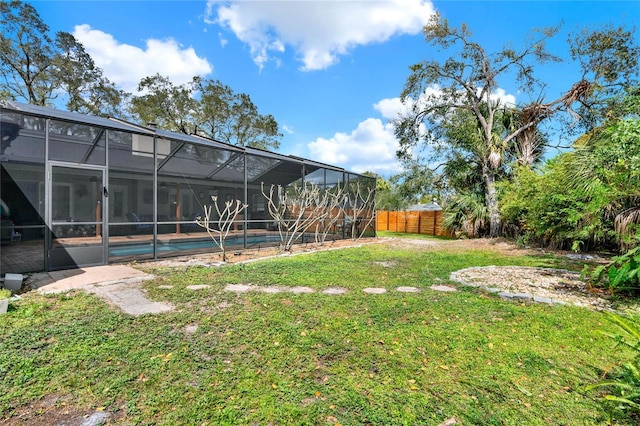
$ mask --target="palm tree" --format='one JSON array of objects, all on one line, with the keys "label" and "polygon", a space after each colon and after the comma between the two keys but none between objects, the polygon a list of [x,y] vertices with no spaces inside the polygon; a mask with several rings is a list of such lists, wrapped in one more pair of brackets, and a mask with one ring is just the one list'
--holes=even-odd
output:
[{"label": "palm tree", "polygon": [[578,189],[595,202],[600,202],[599,213],[607,223],[613,222],[613,228],[621,248],[628,247],[633,236],[638,234],[640,227],[640,154],[640,119],[636,118],[614,120],[584,135],[573,144],[575,149],[570,158],[569,175],[563,177],[567,186]]}]

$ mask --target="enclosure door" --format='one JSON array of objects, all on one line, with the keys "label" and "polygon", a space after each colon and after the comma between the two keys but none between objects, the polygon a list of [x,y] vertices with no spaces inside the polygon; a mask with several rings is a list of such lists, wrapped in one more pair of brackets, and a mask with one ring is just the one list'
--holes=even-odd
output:
[{"label": "enclosure door", "polygon": [[50,185],[49,192],[50,196],[49,227],[51,234],[49,246],[49,269],[53,270],[95,265],[101,265],[106,263],[106,248],[107,240],[104,236],[105,226],[104,206],[108,192],[104,185],[105,179],[105,172],[104,168],[79,167],[55,164],[50,166],[49,181]]}]

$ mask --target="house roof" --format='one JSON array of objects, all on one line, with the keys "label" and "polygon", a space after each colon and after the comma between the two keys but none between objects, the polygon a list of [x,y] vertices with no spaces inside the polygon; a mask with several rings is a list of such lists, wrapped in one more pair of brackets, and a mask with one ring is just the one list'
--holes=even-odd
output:
[{"label": "house roof", "polygon": [[423,204],[416,204],[408,206],[405,210],[408,211],[439,211],[443,210],[442,207],[435,202],[431,202],[433,203]]},{"label": "house roof", "polygon": [[[162,158],[157,168],[168,174],[184,175],[186,173],[193,176],[230,181],[242,181],[245,177],[243,154],[247,154],[247,178],[249,182],[259,182],[267,176],[275,183],[288,183],[299,178],[303,166],[304,173],[312,182],[315,178],[312,174],[317,170],[331,171],[359,176],[342,168],[291,155],[285,155],[251,147],[241,147],[211,139],[198,135],[191,135],[159,129],[152,125],[142,125],[111,117],[101,117],[12,101],[1,101],[0,107],[7,115],[2,121],[11,119],[10,113],[15,112],[43,118],[48,118],[72,124],[77,123],[104,129],[110,129],[137,134],[139,139],[152,138],[169,142],[164,145],[168,151],[162,153]],[[211,150],[197,148],[198,146],[216,149],[218,154],[211,156]],[[93,145],[99,142],[99,137],[94,137]],[[26,150],[27,144],[23,144]]]}]

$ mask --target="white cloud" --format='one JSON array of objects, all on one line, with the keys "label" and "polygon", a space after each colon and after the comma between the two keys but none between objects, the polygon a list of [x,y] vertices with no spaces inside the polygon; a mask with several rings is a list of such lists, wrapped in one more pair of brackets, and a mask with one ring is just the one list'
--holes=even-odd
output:
[{"label": "white cloud", "polygon": [[192,47],[185,48],[181,46],[173,39],[160,40],[152,39],[147,40],[144,49],[131,45],[119,43],[113,36],[84,24],[75,27],[73,34],[83,45],[95,62],[104,72],[105,76],[115,83],[118,87],[130,92],[135,91],[140,80],[145,77],[159,73],[170,78],[173,83],[180,84],[188,82],[194,75],[206,75],[213,71],[212,65],[204,58],[199,57]]},{"label": "white cloud", "polygon": [[241,1],[209,0],[207,7],[207,22],[220,25],[232,31],[239,40],[249,45],[254,62],[261,68],[276,55],[285,52],[285,46],[291,46],[302,63],[302,69],[306,71],[326,68],[336,63],[340,56],[357,46],[386,41],[396,35],[419,33],[435,10],[429,0],[346,1]]},{"label": "white cloud", "polygon": [[352,171],[361,173],[366,171],[370,171],[385,175],[396,173],[401,169],[396,156],[398,144],[394,135],[393,126],[389,123],[383,124],[381,120],[376,118],[368,118],[360,123],[350,134],[344,133],[337,133],[329,139],[319,138],[307,145],[313,159],[323,162],[344,167]]},{"label": "white cloud", "polygon": [[282,130],[286,132],[288,134],[294,134],[295,132],[293,127],[285,125],[282,125]]},{"label": "white cloud", "polygon": [[[357,128],[350,133],[337,133],[329,139],[319,138],[308,144],[310,157],[319,161],[344,167],[356,172],[372,171],[384,176],[395,174],[401,171],[401,166],[396,156],[399,144],[395,136],[392,120],[412,113],[412,109],[416,103],[413,99],[407,98],[403,103],[399,97],[383,99],[374,104],[373,108],[385,119],[386,123],[377,118],[368,118],[358,124]],[[440,86],[434,85],[427,88],[418,101],[422,106],[432,102],[442,95]],[[489,97],[494,100],[500,99],[501,103],[515,104],[515,96],[508,94],[502,89],[498,89]],[[421,125],[422,130],[426,131],[425,126]]]},{"label": "white cloud", "polygon": [[228,43],[228,39],[225,38],[227,37],[224,37],[223,33],[219,32],[218,34],[219,42],[220,40],[220,45],[224,48]]},{"label": "white cloud", "polygon": [[506,94],[505,90],[499,87],[495,92],[491,93],[490,98],[491,100],[500,102],[500,105],[503,105],[512,107],[516,105],[516,100],[515,96],[510,94]]},{"label": "white cloud", "polygon": [[382,116],[388,120],[393,120],[397,118],[404,111],[408,109],[406,105],[402,103],[401,99],[398,97],[390,98],[384,99],[374,104],[374,109],[380,112]]},{"label": "white cloud", "polygon": [[[439,85],[435,84],[427,87],[417,101],[412,98],[406,98],[404,102],[399,97],[383,99],[375,104],[373,108],[380,112],[382,116],[388,120],[392,120],[415,113],[414,108],[419,109],[426,108],[427,106],[436,104],[441,96],[443,96],[443,92]],[[516,106],[516,97],[511,94],[507,94],[504,89],[499,88],[488,96],[491,101],[497,101],[503,106]],[[477,89],[479,94],[481,89]],[[463,95],[462,91],[459,95]]]}]

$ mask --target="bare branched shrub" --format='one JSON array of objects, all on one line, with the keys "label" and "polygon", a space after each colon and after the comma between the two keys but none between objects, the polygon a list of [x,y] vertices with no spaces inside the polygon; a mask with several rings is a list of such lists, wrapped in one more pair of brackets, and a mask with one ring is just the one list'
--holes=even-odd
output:
[{"label": "bare branched shrub", "polygon": [[312,184],[293,185],[286,189],[280,185],[272,185],[266,194],[263,182],[261,189],[263,195],[267,201],[269,213],[277,225],[280,241],[280,250],[289,251],[294,243],[313,225],[326,219],[329,213],[327,207],[332,199],[328,191],[323,191],[318,185]]},{"label": "bare branched shrub", "polygon": [[350,189],[347,199],[349,205],[349,209],[348,213],[352,214],[351,221],[351,238],[358,241],[364,234],[371,224],[375,219],[376,204],[375,195],[375,187],[370,187],[362,188],[359,182],[348,185]]},{"label": "bare branched shrub", "polygon": [[[221,249],[222,253],[223,261],[227,261],[225,245],[225,241],[231,228],[234,224],[238,215],[248,208],[248,204],[242,204],[241,200],[226,201],[222,210],[218,204],[216,196],[211,196],[213,205],[204,206],[204,217],[200,216],[196,217],[196,224],[204,228],[217,246]],[[211,214],[214,205],[218,220],[212,219]]]},{"label": "bare branched shrub", "polygon": [[338,223],[344,216],[344,208],[347,198],[346,192],[344,186],[337,185],[327,192],[328,194],[328,202],[325,208],[326,216],[316,221],[315,238],[315,242],[322,244],[325,242],[328,235],[332,230],[335,230]]}]

